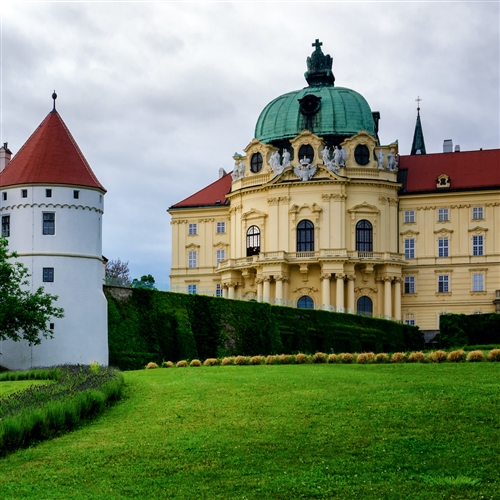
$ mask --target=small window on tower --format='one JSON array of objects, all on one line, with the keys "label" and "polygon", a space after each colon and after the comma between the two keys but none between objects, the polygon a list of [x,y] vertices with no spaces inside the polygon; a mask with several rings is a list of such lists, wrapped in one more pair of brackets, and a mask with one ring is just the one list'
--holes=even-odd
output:
[{"label": "small window on tower", "polygon": [[6,201],[7,199],[7,192],[3,192],[3,200]]},{"label": "small window on tower", "polygon": [[50,330],[54,330],[55,326],[55,324],[54,323],[50,323],[50,328],[49,326]]},{"label": "small window on tower", "polygon": [[22,198],[27,198],[28,194],[28,190],[27,189],[23,189],[22,188],[21,193]]},{"label": "small window on tower", "polygon": [[54,282],[54,268],[43,268],[43,282]]},{"label": "small window on tower", "polygon": [[52,189],[46,189],[46,197],[48,198],[52,197]]},{"label": "small window on tower", "polygon": [[75,190],[74,189],[73,194],[74,199],[79,199],[79,190]]}]

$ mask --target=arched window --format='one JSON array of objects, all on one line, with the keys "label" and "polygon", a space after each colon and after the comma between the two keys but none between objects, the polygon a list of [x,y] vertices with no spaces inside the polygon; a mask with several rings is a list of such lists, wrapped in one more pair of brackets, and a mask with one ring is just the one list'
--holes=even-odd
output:
[{"label": "arched window", "polygon": [[314,251],[314,226],[312,222],[308,220],[303,220],[298,223],[297,228],[297,252],[310,252]]},{"label": "arched window", "polygon": [[260,230],[257,226],[253,225],[247,230],[246,243],[247,252],[246,254],[247,256],[258,255],[260,252]]},{"label": "arched window", "polygon": [[304,158],[304,157],[309,159],[311,163],[313,162],[314,158],[314,151],[312,147],[308,144],[304,145],[302,145],[299,150],[299,161]]},{"label": "arched window", "polygon": [[357,223],[356,228],[356,251],[371,252],[373,251],[373,233],[372,226],[370,222],[366,220],[362,220]]},{"label": "arched window", "polygon": [[297,306],[299,308],[310,309],[314,309],[314,302],[311,297],[307,296],[303,296],[298,299]]},{"label": "arched window", "polygon": [[357,314],[363,315],[366,316],[372,316],[373,314],[373,305],[372,301],[369,297],[365,296],[363,296],[358,299],[357,304]]}]

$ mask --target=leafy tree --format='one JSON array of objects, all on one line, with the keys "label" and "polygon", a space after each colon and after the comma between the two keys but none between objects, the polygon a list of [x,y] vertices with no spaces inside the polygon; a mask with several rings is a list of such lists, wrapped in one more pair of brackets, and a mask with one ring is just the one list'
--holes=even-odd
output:
[{"label": "leafy tree", "polygon": [[31,284],[27,278],[31,275],[22,263],[10,260],[17,257],[17,253],[8,251],[8,241],[4,238],[0,238],[0,340],[11,339],[15,341],[26,340],[31,344],[41,344],[42,337],[52,337],[52,331],[46,327],[51,318],[63,318],[64,309],[52,305],[59,297],[44,292],[44,287],[40,287],[33,293],[26,288]]},{"label": "leafy tree", "polygon": [[119,258],[117,259],[106,262],[105,271],[105,280],[106,284],[120,286],[129,287],[131,283],[129,272],[128,261],[122,262]]},{"label": "leafy tree", "polygon": [[141,280],[135,279],[133,280],[132,285],[133,288],[152,289],[156,289],[154,277],[152,275],[148,274],[149,275],[144,275],[139,279]]}]

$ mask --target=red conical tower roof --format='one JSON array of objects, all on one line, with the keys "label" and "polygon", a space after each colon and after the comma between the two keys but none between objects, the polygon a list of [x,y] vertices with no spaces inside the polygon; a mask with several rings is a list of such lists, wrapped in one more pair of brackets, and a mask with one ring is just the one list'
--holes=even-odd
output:
[{"label": "red conical tower roof", "polygon": [[66,185],[72,185],[96,188],[106,192],[105,188],[101,185],[58,112],[54,109],[47,116],[10,162],[0,174],[0,187],[23,184]]}]

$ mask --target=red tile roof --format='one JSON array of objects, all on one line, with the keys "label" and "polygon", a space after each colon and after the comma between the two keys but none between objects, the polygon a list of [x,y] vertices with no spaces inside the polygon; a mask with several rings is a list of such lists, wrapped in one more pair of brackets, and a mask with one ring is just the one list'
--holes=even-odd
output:
[{"label": "red tile roof", "polygon": [[22,184],[65,184],[96,188],[105,191],[104,187],[100,184],[67,127],[57,112],[52,110],[0,174],[0,187]]},{"label": "red tile roof", "polygon": [[405,193],[413,193],[435,191],[440,191],[441,189],[436,189],[437,177],[442,174],[449,176],[450,188],[445,190],[463,190],[500,188],[500,149],[494,150],[485,150],[405,156],[400,157],[399,166],[400,174],[406,172],[406,188]]},{"label": "red tile roof", "polygon": [[170,207],[172,209],[181,208],[224,205],[227,200],[225,195],[230,192],[231,189],[232,177],[230,172],[219,179],[196,193],[174,205]]}]

